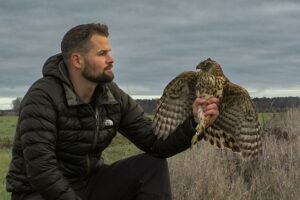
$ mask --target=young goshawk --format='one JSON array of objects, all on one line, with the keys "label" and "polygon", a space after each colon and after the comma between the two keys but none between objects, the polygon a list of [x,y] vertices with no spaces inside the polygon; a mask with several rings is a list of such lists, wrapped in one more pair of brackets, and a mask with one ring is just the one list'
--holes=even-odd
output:
[{"label": "young goshawk", "polygon": [[261,131],[254,104],[246,90],[240,86],[232,83],[224,74],[219,63],[209,58],[202,62],[196,67],[197,71],[187,71],[180,74],[168,84],[164,90],[163,94],[158,103],[153,123],[154,132],[158,138],[166,139],[185,119],[192,115],[192,104],[197,96],[208,100],[212,96],[219,98],[219,116],[211,126],[206,127],[206,121],[209,119],[203,115],[202,106],[198,110],[198,122],[197,131],[192,140],[192,145],[198,142],[198,138],[203,138],[212,144],[220,148],[228,147],[235,152],[240,152],[244,158],[255,158],[262,152]]}]

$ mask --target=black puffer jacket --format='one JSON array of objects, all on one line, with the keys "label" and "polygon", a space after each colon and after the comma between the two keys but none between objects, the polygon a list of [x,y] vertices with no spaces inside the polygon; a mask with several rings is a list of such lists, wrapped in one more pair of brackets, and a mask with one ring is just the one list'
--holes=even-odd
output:
[{"label": "black puffer jacket", "polygon": [[102,164],[101,153],[111,142],[118,130],[138,147],[144,151],[159,157],[168,157],[187,149],[190,145],[191,138],[195,131],[187,120],[165,141],[156,139],[151,129],[151,121],[144,114],[140,106],[125,93],[113,82],[105,85],[99,85],[95,91],[95,108],[81,101],[75,93],[68,77],[67,69],[63,62],[60,54],[48,58],[43,69],[43,78],[34,83],[23,99],[20,112],[13,149],[13,155],[7,178],[7,190],[16,193],[39,191],[45,199],[54,200],[60,199],[67,200],[80,199],[75,192],[76,187],[98,166]]}]

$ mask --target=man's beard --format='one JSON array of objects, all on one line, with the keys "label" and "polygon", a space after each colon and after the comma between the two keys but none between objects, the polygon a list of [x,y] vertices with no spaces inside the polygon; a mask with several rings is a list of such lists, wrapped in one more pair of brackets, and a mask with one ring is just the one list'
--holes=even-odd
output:
[{"label": "man's beard", "polygon": [[110,82],[114,79],[114,75],[113,73],[107,74],[106,71],[107,70],[112,68],[113,66],[111,65],[107,66],[103,71],[101,74],[95,75],[93,73],[91,69],[91,67],[86,61],[86,66],[85,66],[83,71],[82,74],[84,78],[90,81],[98,84],[99,83],[106,83]]}]

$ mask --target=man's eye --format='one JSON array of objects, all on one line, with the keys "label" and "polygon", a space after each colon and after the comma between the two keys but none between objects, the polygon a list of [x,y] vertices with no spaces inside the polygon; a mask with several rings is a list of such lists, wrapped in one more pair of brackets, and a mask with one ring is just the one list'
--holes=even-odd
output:
[{"label": "man's eye", "polygon": [[106,55],[106,51],[100,51],[99,50],[98,55]]}]

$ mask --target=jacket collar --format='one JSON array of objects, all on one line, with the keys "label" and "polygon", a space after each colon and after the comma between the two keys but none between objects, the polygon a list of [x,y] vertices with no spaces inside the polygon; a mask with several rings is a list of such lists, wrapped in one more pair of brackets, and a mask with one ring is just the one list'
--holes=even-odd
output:
[{"label": "jacket collar", "polygon": [[[98,85],[95,90],[96,105],[98,106],[108,104],[118,104],[118,102],[112,93],[107,85],[106,84],[104,85]],[[63,86],[65,91],[67,103],[70,106],[74,106],[78,105],[85,104],[78,96],[74,91],[72,87],[71,89],[68,84],[64,83],[63,82]]]}]

